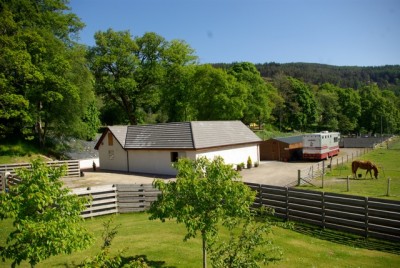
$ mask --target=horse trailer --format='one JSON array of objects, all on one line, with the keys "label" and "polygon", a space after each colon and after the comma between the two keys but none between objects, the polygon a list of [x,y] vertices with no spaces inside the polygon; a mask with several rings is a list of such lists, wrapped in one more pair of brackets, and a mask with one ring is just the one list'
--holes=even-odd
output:
[{"label": "horse trailer", "polygon": [[307,134],[303,136],[303,160],[321,160],[338,155],[339,153],[339,147],[340,133],[324,131],[319,133]]}]

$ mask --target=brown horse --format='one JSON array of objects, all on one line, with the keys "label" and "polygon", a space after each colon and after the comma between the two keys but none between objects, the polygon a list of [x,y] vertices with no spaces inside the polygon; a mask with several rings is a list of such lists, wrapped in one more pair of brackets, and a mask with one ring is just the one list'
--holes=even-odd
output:
[{"label": "brown horse", "polygon": [[356,160],[352,162],[352,172],[356,178],[358,168],[367,170],[365,176],[366,177],[369,171],[372,179],[372,175],[371,170],[374,170],[374,175],[376,180],[378,177],[378,168],[373,164],[369,161],[362,161]]}]

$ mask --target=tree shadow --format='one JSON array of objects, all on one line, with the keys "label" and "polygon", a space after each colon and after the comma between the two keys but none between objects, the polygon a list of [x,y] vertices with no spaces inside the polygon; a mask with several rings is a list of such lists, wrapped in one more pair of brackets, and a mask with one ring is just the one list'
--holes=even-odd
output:
[{"label": "tree shadow", "polygon": [[369,238],[341,232],[329,229],[322,229],[322,228],[304,224],[298,223],[294,224],[293,231],[310,236],[316,238],[352,247],[380,251],[400,255],[400,244],[399,242]]},{"label": "tree shadow", "polygon": [[149,260],[147,256],[145,255],[138,255],[131,257],[133,256],[123,257],[121,258],[122,262],[121,263],[121,267],[125,267],[123,266],[130,263],[133,261],[142,260],[148,265],[151,267],[156,268],[176,268],[176,266],[169,266],[165,265],[165,261],[161,261]]},{"label": "tree shadow", "polygon": [[[147,256],[145,255],[137,255],[133,256],[121,256],[121,263],[120,267],[124,267],[124,266],[136,261],[144,261],[149,267],[156,268],[176,268],[176,266],[170,266],[166,265],[165,261],[149,260]],[[72,263],[60,263],[59,266],[63,266],[66,268],[76,268],[81,267],[81,263],[77,264],[74,260]]]}]

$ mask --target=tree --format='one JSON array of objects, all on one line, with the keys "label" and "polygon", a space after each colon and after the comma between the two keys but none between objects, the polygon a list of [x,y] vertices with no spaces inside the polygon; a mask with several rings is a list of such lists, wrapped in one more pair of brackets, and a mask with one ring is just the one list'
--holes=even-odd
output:
[{"label": "tree", "polygon": [[320,130],[337,131],[339,127],[338,123],[339,123],[338,119],[340,111],[340,105],[338,101],[338,96],[334,86],[330,84],[323,84],[315,94],[318,106],[320,117],[318,124]]},{"label": "tree", "polygon": [[202,65],[197,66],[191,82],[194,88],[193,98],[195,99],[195,105],[197,113],[197,120],[240,120],[243,116],[245,105],[245,101],[247,94],[247,90],[245,86],[237,81],[236,78],[229,74],[224,70],[215,68],[210,65]]},{"label": "tree", "polygon": [[257,123],[260,125],[268,120],[274,106],[270,99],[272,94],[274,90],[272,85],[266,83],[262,78],[259,73],[254,64],[246,62],[236,63],[228,70],[228,73],[236,78],[238,82],[243,84],[246,88],[247,96],[244,98],[245,102],[245,108],[243,114],[243,122],[247,124],[253,123]]},{"label": "tree", "polygon": [[[162,87],[170,91],[174,89],[180,81],[175,81],[181,77],[178,66],[183,66],[194,61],[193,51],[187,44],[182,41],[175,40],[168,42],[162,37],[155,33],[149,32],[140,37],[132,38],[129,31],[114,31],[110,29],[105,32],[97,32],[95,35],[96,45],[90,49],[89,57],[91,69],[95,77],[95,86],[97,94],[103,98],[105,102],[113,102],[119,106],[125,112],[126,116],[131,124],[137,124],[143,121],[143,112],[158,110],[162,94]],[[173,78],[170,84],[165,78],[167,74],[167,78]],[[178,77],[171,77],[177,73]]]},{"label": "tree", "polygon": [[[211,252],[210,257],[212,261],[213,267],[220,268],[231,268],[235,267],[258,268],[260,262],[266,264],[277,261],[281,259],[282,253],[280,249],[272,244],[271,240],[267,238],[268,234],[272,232],[272,223],[267,220],[264,222],[257,222],[250,217],[245,219],[243,223],[239,223],[236,227],[229,230],[229,238],[228,242],[220,242],[215,241],[211,246]],[[238,235],[238,229],[240,230]]]},{"label": "tree", "polygon": [[[66,0],[38,1],[22,0],[18,1],[1,1],[0,6],[0,32],[0,53],[2,57],[0,61],[0,91],[4,97],[0,99],[0,104],[5,112],[0,118],[0,129],[4,130],[6,135],[36,135],[40,144],[44,147],[47,137],[51,134],[56,136],[71,135],[79,135],[84,125],[82,118],[88,104],[94,98],[90,78],[90,74],[87,69],[85,59],[85,49],[74,42],[75,38],[83,24],[76,15],[70,12]],[[20,108],[20,113],[15,108],[18,104]]]},{"label": "tree", "polygon": [[8,193],[0,195],[0,219],[4,219],[8,218],[13,219],[13,225],[16,229],[9,234],[6,246],[0,248],[0,255],[4,260],[5,258],[13,260],[12,266],[19,265],[22,261],[27,260],[32,267],[44,260],[52,256],[64,253],[68,254],[76,250],[83,249],[90,245],[91,241],[91,236],[81,224],[83,220],[80,214],[85,208],[88,200],[79,197],[70,193],[69,189],[63,187],[63,184],[60,178],[65,172],[65,167],[55,168],[48,167],[43,163],[35,160],[31,165],[31,170],[25,169],[21,169],[17,171],[17,175],[22,181],[16,185],[11,186]]},{"label": "tree", "polygon": [[336,92],[338,96],[338,101],[340,105],[340,110],[338,116],[338,120],[341,132],[343,133],[347,132],[351,132],[357,129],[360,115],[361,115],[361,103],[360,96],[358,92],[350,88],[336,88]]},{"label": "tree", "polygon": [[361,114],[359,122],[360,132],[362,128],[368,131],[372,132],[372,134],[379,133],[381,132],[381,125],[382,120],[385,116],[385,107],[386,103],[384,98],[382,96],[380,89],[375,85],[370,85],[362,88],[359,91],[361,102]]},{"label": "tree", "polygon": [[291,77],[279,76],[275,80],[275,84],[284,100],[284,105],[283,103],[284,110],[281,116],[282,122],[285,128],[301,130],[302,131],[309,129],[316,123],[318,117],[317,104],[314,96],[309,86],[301,81]]},{"label": "tree", "polygon": [[250,209],[255,197],[255,193],[238,179],[240,175],[229,165],[225,165],[222,158],[218,157],[211,161],[204,157],[196,160],[192,160],[184,158],[180,159],[175,166],[178,172],[176,181],[166,183],[161,180],[155,180],[154,184],[161,192],[157,201],[151,204],[150,212],[151,214],[150,219],[159,219],[163,221],[170,218],[175,218],[178,223],[183,223],[187,231],[184,240],[196,237],[199,231],[203,242],[203,267],[206,267],[206,253],[210,243],[214,242],[218,234],[218,227],[219,223],[228,227],[233,225],[237,218],[246,218],[250,216]]}]

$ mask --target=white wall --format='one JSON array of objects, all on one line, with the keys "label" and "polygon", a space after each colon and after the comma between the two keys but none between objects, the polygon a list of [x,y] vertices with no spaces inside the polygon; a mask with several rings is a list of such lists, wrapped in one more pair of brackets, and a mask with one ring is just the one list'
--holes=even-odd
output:
[{"label": "white wall", "polygon": [[[171,151],[151,150],[129,150],[129,171],[132,172],[148,173],[155,174],[172,175],[176,175],[176,170],[172,167],[171,156]],[[182,153],[184,154],[186,153],[182,152],[178,156],[183,157]]]},{"label": "white wall", "polygon": [[225,164],[232,164],[235,168],[237,164],[243,163],[247,166],[247,160],[250,155],[253,164],[260,161],[259,158],[259,145],[244,145],[242,146],[234,146],[226,147],[219,149],[213,149],[213,151],[203,151],[205,152],[198,151],[196,157],[198,158],[204,156],[211,160],[213,160],[216,156],[220,156],[224,158]]},{"label": "white wall", "polygon": [[[126,152],[115,139],[112,146],[108,146],[107,138],[105,138],[99,148],[100,165],[102,169],[116,170],[133,172],[168,175],[176,176],[176,170],[172,167],[171,156],[171,151],[161,150],[128,150],[128,157]],[[223,157],[226,164],[232,164],[235,168],[237,164],[243,163],[247,165],[247,160],[250,155],[253,165],[255,162],[259,162],[259,149],[258,145],[244,145],[242,146],[232,146],[200,151],[179,151],[179,157],[186,157],[190,159],[195,159],[204,156],[212,160],[217,156]],[[109,159],[109,150],[114,150],[114,160]]]},{"label": "white wall", "polygon": [[[113,144],[112,146],[108,145],[108,136],[107,138],[108,133],[107,133],[99,147],[99,164],[102,168],[100,169],[109,170],[128,171],[127,164],[127,154],[126,152],[121,146],[114,136],[113,137]],[[113,152],[114,157],[111,160],[110,156],[110,152]]]}]

